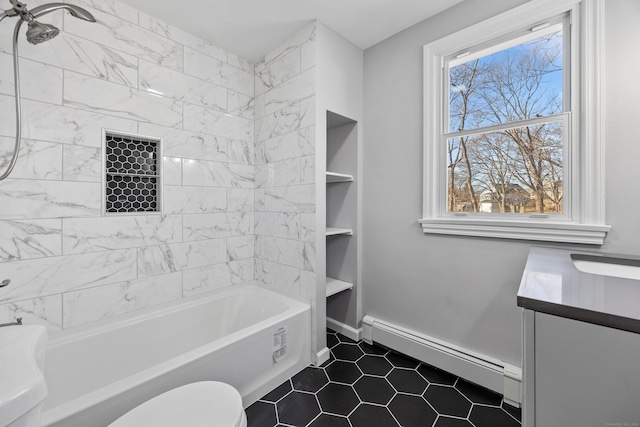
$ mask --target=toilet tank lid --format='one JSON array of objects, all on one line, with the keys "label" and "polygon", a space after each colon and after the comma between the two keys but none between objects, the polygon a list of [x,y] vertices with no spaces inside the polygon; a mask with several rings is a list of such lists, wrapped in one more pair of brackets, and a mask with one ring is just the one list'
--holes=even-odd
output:
[{"label": "toilet tank lid", "polygon": [[189,384],[170,390],[147,401],[127,413],[113,423],[108,427],[131,427],[145,425],[152,425],[156,427],[173,427],[179,425],[187,425],[191,427],[235,427],[239,425],[243,413],[242,399],[238,391],[228,384],[214,381],[204,381]]},{"label": "toilet tank lid", "polygon": [[44,355],[46,350],[47,336],[46,329],[40,325],[22,325],[20,326],[9,326],[0,328],[0,425],[4,426],[14,421],[35,407],[43,401],[47,394],[46,382],[42,370],[44,363]]}]

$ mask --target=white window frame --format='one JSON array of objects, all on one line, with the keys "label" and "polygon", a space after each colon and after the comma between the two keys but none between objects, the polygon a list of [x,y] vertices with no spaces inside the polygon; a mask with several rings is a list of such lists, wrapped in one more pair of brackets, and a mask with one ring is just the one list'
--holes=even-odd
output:
[{"label": "white window frame", "polygon": [[[604,115],[600,106],[604,105],[601,90],[604,68],[603,40],[604,4],[601,0],[532,0],[524,5],[435,41],[424,46],[424,135],[423,218],[419,220],[425,233],[602,245],[611,227],[605,224],[604,181]],[[565,203],[567,215],[516,215],[446,212],[447,168],[443,136],[449,129],[444,119],[448,114],[445,110],[443,84],[446,79],[444,67],[446,58],[527,27],[534,27],[566,12],[571,12],[571,92],[572,118],[570,128],[571,139],[569,153],[570,158],[565,193],[568,197]]]}]

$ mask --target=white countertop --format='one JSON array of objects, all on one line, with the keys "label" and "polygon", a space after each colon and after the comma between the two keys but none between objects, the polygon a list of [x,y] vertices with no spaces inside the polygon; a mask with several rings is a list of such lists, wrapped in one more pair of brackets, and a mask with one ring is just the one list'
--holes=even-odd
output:
[{"label": "white countertop", "polygon": [[599,256],[609,255],[583,251],[573,251],[534,247],[530,251],[517,295],[518,305],[527,309],[633,332],[640,333],[640,281],[586,273],[576,270],[570,255],[578,253]]}]

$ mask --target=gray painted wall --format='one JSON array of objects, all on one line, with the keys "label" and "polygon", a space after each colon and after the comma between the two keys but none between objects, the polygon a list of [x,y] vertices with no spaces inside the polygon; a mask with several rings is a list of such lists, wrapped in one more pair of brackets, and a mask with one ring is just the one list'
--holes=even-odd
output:
[{"label": "gray painted wall", "polygon": [[[417,221],[422,215],[422,48],[424,44],[526,2],[515,0],[468,0],[435,17],[414,26],[365,51],[363,173],[363,314],[375,316],[519,366],[521,362],[520,310],[516,305],[516,293],[529,249],[535,243],[503,240],[424,235]],[[624,47],[638,46],[640,39],[640,2],[632,0],[608,0],[606,4],[606,79],[605,84],[606,142],[607,223],[614,226],[602,251],[640,254],[640,231],[638,185],[640,180],[638,132],[632,127],[640,110],[637,106],[640,90],[636,76],[640,75],[640,60]],[[582,247],[591,250],[601,249],[596,247]]]}]

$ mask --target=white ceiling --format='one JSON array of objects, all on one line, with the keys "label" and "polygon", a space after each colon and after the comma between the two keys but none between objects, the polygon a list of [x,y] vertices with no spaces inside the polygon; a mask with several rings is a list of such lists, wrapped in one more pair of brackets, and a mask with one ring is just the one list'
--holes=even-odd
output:
[{"label": "white ceiling", "polygon": [[121,0],[126,3],[157,18],[220,46],[251,62],[255,62],[308,22],[318,19],[362,49],[368,48],[406,28],[430,17],[462,1],[458,0],[181,0]]}]

